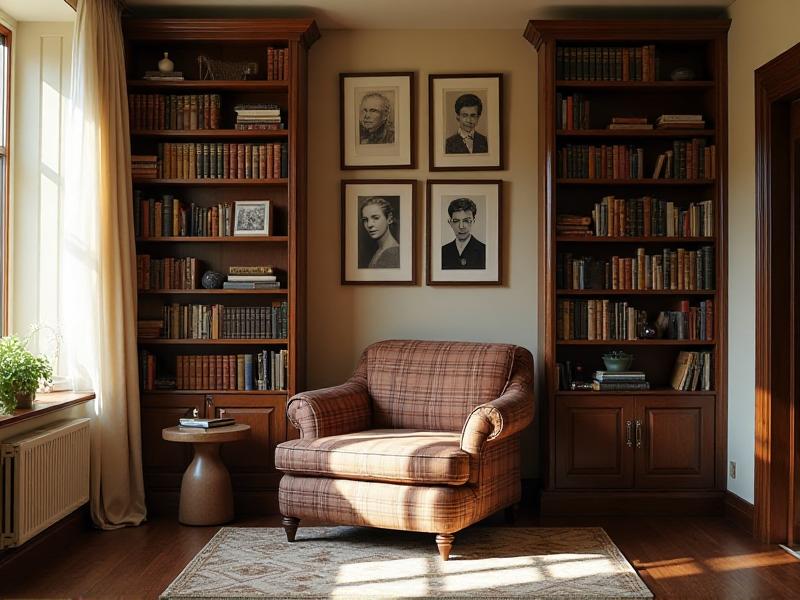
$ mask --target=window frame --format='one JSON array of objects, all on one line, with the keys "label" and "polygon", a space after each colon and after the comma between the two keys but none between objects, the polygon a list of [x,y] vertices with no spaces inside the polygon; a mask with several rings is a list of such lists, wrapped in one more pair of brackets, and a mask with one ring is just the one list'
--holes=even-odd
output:
[{"label": "window frame", "polygon": [[[9,299],[8,279],[10,251],[9,240],[10,198],[11,160],[11,116],[13,56],[13,31],[0,22],[0,35],[5,36],[5,45],[7,49],[5,80],[5,96],[4,103],[5,107],[4,124],[5,140],[0,139],[0,153],[4,158],[3,188],[0,192],[0,198],[2,198],[0,221],[0,243],[2,251],[2,259],[0,263],[0,301],[2,305],[0,312],[0,334],[6,335],[8,331]],[[1,145],[4,140],[5,146]]]}]

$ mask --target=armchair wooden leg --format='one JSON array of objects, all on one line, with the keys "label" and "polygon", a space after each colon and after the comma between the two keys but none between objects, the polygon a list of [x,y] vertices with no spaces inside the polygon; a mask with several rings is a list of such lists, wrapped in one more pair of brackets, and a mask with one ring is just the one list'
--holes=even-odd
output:
[{"label": "armchair wooden leg", "polygon": [[284,516],[282,520],[282,524],[284,528],[288,542],[294,542],[297,530],[299,525],[300,519],[292,517],[286,517]]},{"label": "armchair wooden leg", "polygon": [[519,511],[519,504],[514,504],[505,508],[504,513],[504,517],[506,524],[511,525],[516,523]]},{"label": "armchair wooden leg", "polygon": [[439,553],[443,561],[448,561],[449,557],[452,547],[454,539],[454,534],[445,533],[441,534],[436,534],[436,542],[438,547]]}]

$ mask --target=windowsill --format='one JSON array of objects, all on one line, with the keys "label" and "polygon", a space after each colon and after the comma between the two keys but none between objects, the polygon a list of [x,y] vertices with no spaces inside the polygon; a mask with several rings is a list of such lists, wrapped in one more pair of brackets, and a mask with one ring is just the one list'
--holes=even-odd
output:
[{"label": "windowsill", "polygon": [[27,420],[60,410],[63,410],[73,406],[93,400],[96,395],[92,392],[54,392],[50,393],[37,393],[31,409],[17,409],[10,415],[0,415],[0,429]]}]

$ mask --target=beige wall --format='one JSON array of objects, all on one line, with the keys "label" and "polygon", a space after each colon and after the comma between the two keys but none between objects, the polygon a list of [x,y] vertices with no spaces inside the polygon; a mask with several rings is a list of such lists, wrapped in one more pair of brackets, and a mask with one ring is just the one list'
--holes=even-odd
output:
[{"label": "beige wall", "polygon": [[[536,355],[538,290],[537,281],[537,86],[536,52],[522,37],[522,22],[518,31],[326,31],[310,52],[309,228],[308,291],[309,326],[308,379],[311,388],[339,384],[349,376],[362,349],[373,341],[389,338],[409,338],[511,342],[525,346]],[[439,287],[341,286],[340,282],[340,179],[406,178],[418,180],[417,232],[420,281],[425,281],[424,200],[426,179],[504,179],[506,280],[504,287]],[[414,170],[382,170],[340,171],[338,116],[339,72],[415,71],[417,75],[418,139],[418,168]],[[428,121],[427,78],[429,73],[465,73],[500,72],[504,74],[506,171],[428,172]],[[525,450],[526,475],[534,476],[538,465],[532,432]]]},{"label": "beige wall", "polygon": [[800,41],[800,3],[795,0],[737,0],[729,9],[732,22],[729,37],[729,114],[730,118],[729,183],[729,392],[728,458],[737,463],[737,479],[728,481],[728,489],[752,503],[754,494],[755,286],[755,125],[754,70]]},{"label": "beige wall", "polygon": [[[59,232],[59,219],[63,182],[61,151],[62,133],[70,82],[72,23],[19,22],[14,47],[15,67],[14,153],[18,159],[14,161],[11,200],[10,240],[12,251],[9,278],[11,291],[9,332],[25,335],[37,323],[55,326],[58,321],[55,285],[57,281],[57,243]],[[43,344],[42,351],[46,350],[49,345]]]}]

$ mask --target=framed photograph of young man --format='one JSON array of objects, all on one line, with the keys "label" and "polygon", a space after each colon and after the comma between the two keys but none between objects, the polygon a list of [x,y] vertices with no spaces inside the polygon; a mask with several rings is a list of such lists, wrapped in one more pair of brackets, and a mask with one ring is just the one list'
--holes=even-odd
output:
[{"label": "framed photograph of young man", "polygon": [[428,180],[427,185],[427,284],[432,285],[500,285],[502,277],[502,182],[498,180]]},{"label": "framed photograph of young man", "polygon": [[340,73],[340,160],[342,169],[365,169],[412,168],[416,166],[416,143],[414,127],[415,117],[415,76],[413,72],[391,73]]},{"label": "framed photograph of young man", "polygon": [[344,180],[341,184],[341,284],[373,284],[416,285],[416,238],[415,215],[417,181],[413,180]]},{"label": "framed photograph of young man", "polygon": [[502,112],[503,108],[502,74],[443,75],[429,75],[429,167],[431,171],[458,170],[498,170],[503,168]]}]

